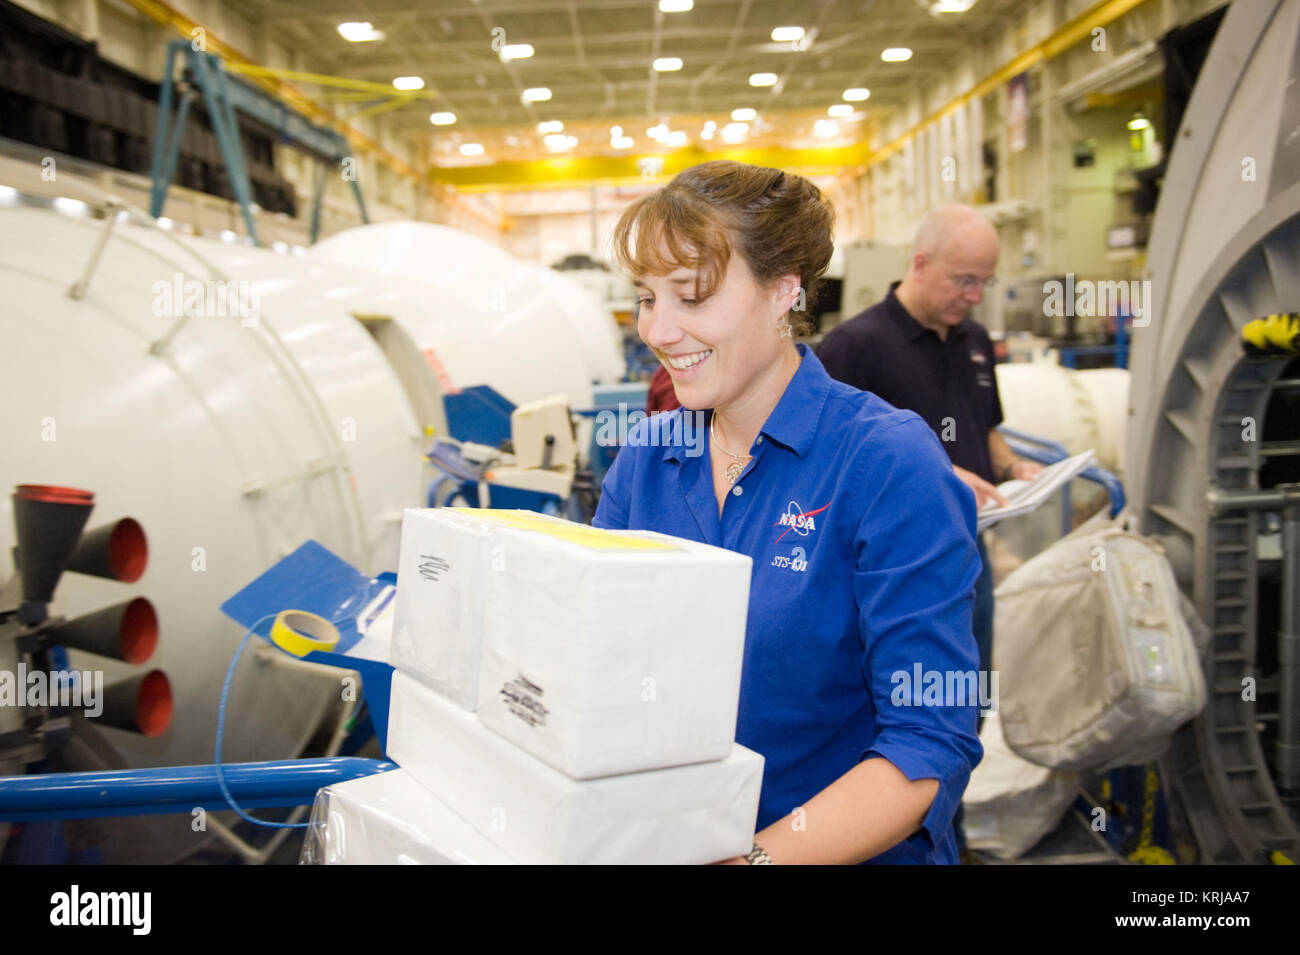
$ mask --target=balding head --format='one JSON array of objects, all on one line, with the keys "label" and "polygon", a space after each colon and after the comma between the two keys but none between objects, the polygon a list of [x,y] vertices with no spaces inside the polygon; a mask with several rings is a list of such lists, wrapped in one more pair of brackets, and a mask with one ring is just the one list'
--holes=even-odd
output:
[{"label": "balding head", "polygon": [[955,245],[965,247],[992,245],[995,257],[998,242],[996,231],[990,222],[970,206],[953,204],[936,208],[925,215],[918,226],[913,243],[913,254],[923,253],[932,258],[940,258]]},{"label": "balding head", "polygon": [[996,269],[999,252],[997,233],[991,223],[972,207],[963,205],[948,205],[932,210],[924,216],[917,230],[907,271],[896,293],[901,303],[917,321],[941,334],[964,319],[972,307],[981,301],[984,287],[983,282],[992,277]]}]

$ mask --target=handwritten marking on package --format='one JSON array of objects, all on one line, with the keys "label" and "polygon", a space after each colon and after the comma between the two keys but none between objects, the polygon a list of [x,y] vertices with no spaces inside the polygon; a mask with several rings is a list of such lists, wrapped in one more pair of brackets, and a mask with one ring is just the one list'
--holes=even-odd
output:
[{"label": "handwritten marking on package", "polygon": [[449,571],[450,565],[446,560],[432,555],[421,554],[418,570],[422,578],[434,582],[438,581],[440,574]]},{"label": "handwritten marking on package", "polygon": [[545,726],[548,710],[541,700],[544,693],[543,689],[520,674],[514,680],[504,684],[500,692],[508,710],[529,725],[534,727]]}]

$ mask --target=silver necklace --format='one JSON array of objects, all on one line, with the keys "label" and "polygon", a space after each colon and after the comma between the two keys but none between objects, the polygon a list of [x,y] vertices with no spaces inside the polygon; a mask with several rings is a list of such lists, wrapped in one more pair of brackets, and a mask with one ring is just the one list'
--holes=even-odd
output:
[{"label": "silver necklace", "polygon": [[735,454],[723,446],[717,437],[717,426],[710,426],[711,439],[715,447],[733,459],[731,463],[727,465],[724,472],[729,486],[734,484],[741,474],[745,466],[744,462],[752,456]]}]

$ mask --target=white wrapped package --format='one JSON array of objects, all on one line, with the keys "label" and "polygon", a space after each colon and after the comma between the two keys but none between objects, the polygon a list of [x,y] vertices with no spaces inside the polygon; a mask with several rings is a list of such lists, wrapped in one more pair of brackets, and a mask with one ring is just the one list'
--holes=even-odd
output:
[{"label": "white wrapped package", "polygon": [[526,864],[705,864],[747,853],[751,847],[763,768],[763,757],[737,745],[720,761],[583,781],[571,779],[482,726],[474,717],[400,671],[393,677],[388,746],[389,757],[518,862]]},{"label": "white wrapped package", "polygon": [[488,570],[491,526],[468,518],[461,510],[445,508],[427,509],[410,508],[404,511],[398,570],[398,581],[390,660],[395,668],[411,674],[472,712],[476,704]]},{"label": "white wrapped package", "polygon": [[964,812],[963,826],[967,844],[972,849],[987,851],[1004,860],[1017,859],[1054,829],[1075,799],[1080,782],[1080,775],[1074,771],[1049,769],[1024,760],[1009,749],[1003,734],[999,715],[986,717],[980,737],[984,750],[983,758],[972,774],[962,802]]},{"label": "white wrapped package", "polygon": [[440,864],[514,864],[512,858],[455,813],[405,771],[400,769],[332,785],[321,790],[313,808],[311,829],[303,851],[303,862],[336,865]]},{"label": "white wrapped package", "polygon": [[495,522],[477,708],[480,722],[577,780],[719,759],[726,757],[734,741],[751,569],[751,558],[715,547],[648,532],[611,532],[519,512],[479,512],[483,521]]}]

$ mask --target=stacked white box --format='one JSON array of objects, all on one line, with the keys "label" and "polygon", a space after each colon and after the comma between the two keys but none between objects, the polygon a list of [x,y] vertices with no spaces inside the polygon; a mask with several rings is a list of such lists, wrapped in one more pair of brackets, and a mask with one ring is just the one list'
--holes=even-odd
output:
[{"label": "stacked white box", "polygon": [[503,524],[494,532],[484,625],[477,713],[482,723],[573,778],[584,779],[720,759],[726,756],[734,742],[751,568],[751,558],[718,548],[647,532],[606,532],[564,522],[540,522],[514,512],[488,513],[480,519]]},{"label": "stacked white box", "polygon": [[417,509],[404,510],[398,570],[398,581],[390,663],[433,687],[469,710],[475,710],[479,679],[480,654],[490,555],[490,537],[493,526],[466,516],[465,512],[451,508]]},{"label": "stacked white box", "polygon": [[320,830],[310,836],[314,863],[337,865],[442,864],[516,864],[505,852],[451,810],[405,770],[400,769],[335,784],[320,790],[313,813],[313,822],[319,820]]},{"label": "stacked white box", "polygon": [[456,813],[519,862],[528,864],[619,863],[705,864],[746,853],[751,848],[763,767],[762,757],[736,744],[722,760],[577,782],[487,729],[466,711],[400,671],[393,676],[388,745],[389,755]]}]

